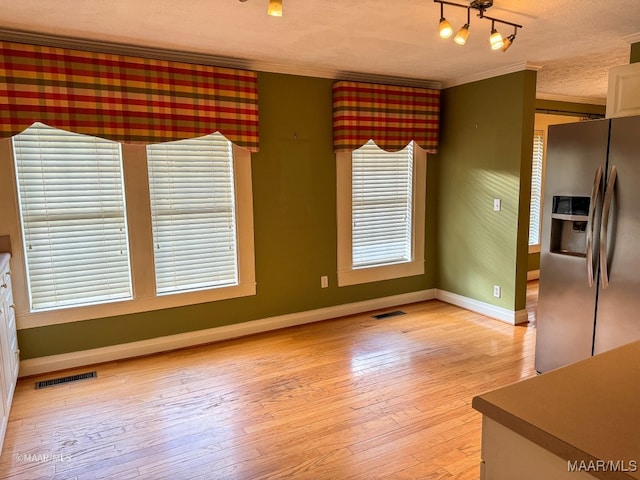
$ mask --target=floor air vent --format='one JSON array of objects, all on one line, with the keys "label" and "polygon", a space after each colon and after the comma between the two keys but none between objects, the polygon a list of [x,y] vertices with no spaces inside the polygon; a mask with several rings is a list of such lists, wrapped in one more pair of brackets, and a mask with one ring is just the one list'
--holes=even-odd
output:
[{"label": "floor air vent", "polygon": [[79,374],[58,378],[36,382],[35,388],[38,389],[44,388],[77,381],[93,378],[97,378],[97,373],[95,371]]},{"label": "floor air vent", "polygon": [[378,319],[383,319],[396,316],[404,315],[406,313],[400,310],[395,310],[397,311],[393,311],[380,314],[376,315],[373,315],[373,318]]}]

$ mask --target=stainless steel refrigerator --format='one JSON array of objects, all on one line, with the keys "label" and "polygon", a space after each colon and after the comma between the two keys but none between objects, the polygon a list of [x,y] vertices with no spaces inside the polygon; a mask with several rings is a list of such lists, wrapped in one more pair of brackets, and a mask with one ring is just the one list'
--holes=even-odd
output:
[{"label": "stainless steel refrigerator", "polygon": [[545,176],[535,368],[542,373],[640,339],[640,117],[628,117],[549,126]]}]

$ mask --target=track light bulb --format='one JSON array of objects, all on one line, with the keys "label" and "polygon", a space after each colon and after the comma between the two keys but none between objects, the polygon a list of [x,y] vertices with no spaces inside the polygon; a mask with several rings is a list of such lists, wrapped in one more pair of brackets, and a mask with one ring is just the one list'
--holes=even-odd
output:
[{"label": "track light bulb", "polygon": [[516,37],[513,33],[503,40],[503,45],[501,49],[504,52],[506,52],[512,44]]},{"label": "track light bulb", "polygon": [[453,31],[453,30],[449,22],[443,17],[440,19],[439,28],[439,33],[440,37],[444,39],[448,38],[452,35]]},{"label": "track light bulb", "polygon": [[504,43],[501,34],[494,28],[492,28],[490,37],[489,42],[490,40],[491,48],[494,50],[500,49],[503,47]]},{"label": "track light bulb", "polygon": [[268,11],[268,15],[273,16],[281,17],[283,12],[282,1],[283,0],[269,0]]},{"label": "track light bulb", "polygon": [[454,38],[455,43],[459,45],[465,45],[467,39],[469,35],[469,24],[465,24],[458,32]]}]

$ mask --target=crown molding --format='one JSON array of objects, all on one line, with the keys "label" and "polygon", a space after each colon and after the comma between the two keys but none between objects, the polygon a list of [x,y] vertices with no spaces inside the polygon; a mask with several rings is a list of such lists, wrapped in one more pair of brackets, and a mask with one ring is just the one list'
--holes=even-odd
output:
[{"label": "crown molding", "polygon": [[54,47],[89,51],[99,53],[122,55],[162,60],[177,61],[196,64],[250,70],[250,62],[244,59],[189,52],[177,50],[163,49],[151,47],[144,47],[131,44],[93,40],[76,37],[54,35],[28,31],[0,28],[0,40]]},{"label": "crown molding", "polygon": [[640,42],[640,32],[638,32],[622,37],[625,41],[631,44],[637,43]]},{"label": "crown molding", "polygon": [[441,90],[442,86],[441,82],[437,81],[423,79],[404,77],[400,77],[377,74],[346,71],[314,67],[309,65],[272,63],[263,61],[253,61],[249,63],[251,70],[274,73],[295,75],[320,78],[392,85],[399,86],[416,87]]},{"label": "crown molding", "polygon": [[535,97],[540,100],[544,100],[564,102],[572,103],[585,104],[598,105],[602,106],[606,105],[606,98],[581,97],[577,96],[557,95],[559,94],[542,93],[538,92]]},{"label": "crown molding", "polygon": [[441,82],[422,79],[398,77],[366,73],[349,72],[297,64],[284,64],[190,52],[184,51],[141,46],[123,43],[90,40],[81,38],[47,34],[35,32],[0,28],[0,40],[104,53],[131,56],[169,61],[177,61],[195,64],[283,74],[297,75],[311,77],[417,87],[435,89],[441,89]]},{"label": "crown molding", "polygon": [[521,71],[528,70],[538,71],[542,69],[542,66],[529,63],[525,61],[486,71],[442,82],[442,88],[448,88],[483,80],[500,76]]},{"label": "crown molding", "polygon": [[440,90],[442,88],[442,83],[438,81],[427,80],[412,78],[398,77],[374,74],[353,72],[338,71],[331,77],[326,78],[334,78],[338,80],[345,80],[372,83],[387,84],[397,86],[403,86],[425,88],[435,89]]}]

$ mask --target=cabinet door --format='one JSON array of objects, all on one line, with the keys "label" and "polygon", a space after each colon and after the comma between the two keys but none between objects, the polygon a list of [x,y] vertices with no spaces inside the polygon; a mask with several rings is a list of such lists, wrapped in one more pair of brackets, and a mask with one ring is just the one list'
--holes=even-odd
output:
[{"label": "cabinet door", "polygon": [[0,452],[1,450],[6,430],[10,408],[17,379],[18,365],[17,350],[17,337],[15,316],[11,286],[10,274],[8,269],[0,271],[0,396]]},{"label": "cabinet door", "polygon": [[10,378],[11,392],[11,397],[17,381],[19,370],[19,353],[20,353],[17,342],[17,336],[15,312],[15,308],[13,302],[7,306],[7,342],[9,350],[7,354],[9,358],[9,364],[10,370],[8,374]]},{"label": "cabinet door", "polygon": [[[9,411],[6,407],[6,402],[4,401],[5,397],[3,397],[3,401],[0,402],[0,452],[1,452],[3,444],[5,434],[8,422],[8,411]],[[4,385],[5,381],[5,374],[0,367],[0,383]]]},{"label": "cabinet door", "polygon": [[4,412],[8,411],[8,406],[10,406],[10,396],[14,389],[11,386],[11,367],[8,342],[6,324],[7,326],[7,308],[4,295],[0,295],[0,389],[3,411]]},{"label": "cabinet door", "polygon": [[12,290],[10,274],[6,272],[3,285],[6,285],[5,297],[6,315],[6,333],[7,343],[6,362],[9,369],[7,372],[9,379],[11,397],[17,381],[19,366],[19,350],[17,342],[17,332],[14,301],[12,295]]}]

